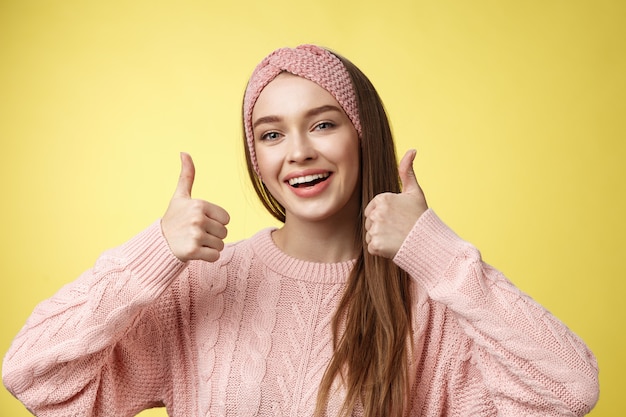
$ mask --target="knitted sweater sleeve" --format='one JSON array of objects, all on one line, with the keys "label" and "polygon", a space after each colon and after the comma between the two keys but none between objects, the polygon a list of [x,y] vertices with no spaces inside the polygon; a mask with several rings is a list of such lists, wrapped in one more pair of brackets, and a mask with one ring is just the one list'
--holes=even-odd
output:
[{"label": "knitted sweater sleeve", "polygon": [[483,262],[477,249],[461,239],[440,220],[432,210],[428,210],[418,221],[394,258],[395,263],[410,274],[423,288],[433,302],[443,304],[457,321],[462,333],[457,339],[458,348],[453,362],[455,371],[450,375],[448,389],[451,396],[458,395],[450,401],[461,415],[477,406],[478,398],[487,398],[499,415],[579,416],[589,412],[598,399],[598,372],[596,360],[585,344],[562,323],[537,303],[510,283],[501,273]]},{"label": "knitted sweater sleeve", "polygon": [[133,415],[145,408],[157,405],[163,398],[163,363],[159,321],[153,315],[149,307],[155,303],[185,266],[171,252],[161,233],[160,222],[156,223],[122,246],[104,253],[97,261],[94,267],[63,288],[51,298],[40,303],[16,337],[5,357],[2,370],[4,385],[34,414],[43,416],[96,415],[118,416]]}]

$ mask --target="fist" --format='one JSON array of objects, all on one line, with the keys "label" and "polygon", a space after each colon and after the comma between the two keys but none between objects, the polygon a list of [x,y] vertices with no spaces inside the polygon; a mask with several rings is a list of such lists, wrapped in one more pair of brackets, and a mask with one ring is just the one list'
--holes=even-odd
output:
[{"label": "fist", "polygon": [[191,155],[181,152],[181,172],[175,192],[161,221],[162,230],[165,237],[173,254],[184,262],[191,260],[202,260],[213,262],[219,259],[220,253],[224,246],[223,240],[227,235],[226,225],[230,222],[230,216],[223,208],[206,201],[192,198],[191,194],[195,175],[195,169]]},{"label": "fist", "polygon": [[364,213],[366,219],[365,224],[367,249],[370,254],[390,258],[394,257],[418,219],[428,208],[424,194],[416,179],[413,168],[413,162],[416,154],[416,150],[409,150],[402,159],[398,168],[402,186],[402,193],[382,193],[373,198],[366,207]]}]

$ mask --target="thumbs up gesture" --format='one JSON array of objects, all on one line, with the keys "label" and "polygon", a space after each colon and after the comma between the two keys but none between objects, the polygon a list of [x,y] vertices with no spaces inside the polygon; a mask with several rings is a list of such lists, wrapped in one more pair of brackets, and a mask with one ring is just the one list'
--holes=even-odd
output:
[{"label": "thumbs up gesture", "polygon": [[413,169],[413,162],[416,154],[416,150],[409,150],[402,159],[398,167],[402,188],[402,193],[382,193],[373,198],[368,204],[364,212],[366,219],[365,223],[367,248],[370,254],[391,258],[395,256],[417,220],[428,208],[423,192],[417,181]]},{"label": "thumbs up gesture", "polygon": [[202,260],[213,262],[219,259],[220,252],[224,247],[223,239],[227,236],[226,226],[231,218],[223,208],[209,202],[197,199],[192,199],[191,194],[195,176],[195,169],[191,155],[181,152],[181,171],[176,190],[161,221],[162,230],[173,254],[184,262],[191,260]]}]

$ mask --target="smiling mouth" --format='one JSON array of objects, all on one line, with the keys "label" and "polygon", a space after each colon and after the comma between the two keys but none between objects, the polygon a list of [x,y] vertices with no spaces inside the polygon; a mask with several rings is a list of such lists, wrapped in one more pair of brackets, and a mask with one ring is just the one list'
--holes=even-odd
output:
[{"label": "smiling mouth", "polygon": [[292,178],[287,181],[289,185],[295,188],[307,187],[311,187],[317,184],[326,180],[331,174],[327,172],[327,173],[308,175],[305,176]]}]

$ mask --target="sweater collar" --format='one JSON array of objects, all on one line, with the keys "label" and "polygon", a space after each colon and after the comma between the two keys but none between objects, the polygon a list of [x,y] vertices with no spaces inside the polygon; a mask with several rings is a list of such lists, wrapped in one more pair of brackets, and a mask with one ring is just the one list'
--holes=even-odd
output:
[{"label": "sweater collar", "polygon": [[324,283],[346,283],[350,273],[356,262],[352,260],[334,263],[326,263],[306,261],[289,256],[276,246],[272,238],[271,233],[277,228],[266,228],[256,233],[251,239],[252,248],[259,260],[269,269],[285,277],[304,281]]}]

